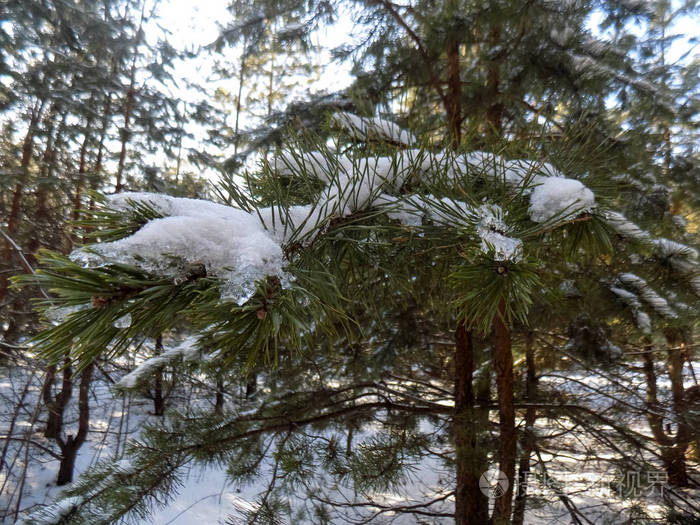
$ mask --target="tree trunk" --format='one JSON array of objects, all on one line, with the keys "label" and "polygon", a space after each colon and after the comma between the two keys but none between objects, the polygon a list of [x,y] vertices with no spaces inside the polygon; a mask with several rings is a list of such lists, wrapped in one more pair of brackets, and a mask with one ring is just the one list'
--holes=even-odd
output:
[{"label": "tree trunk", "polygon": [[446,109],[448,122],[448,127],[451,146],[453,150],[457,149],[461,142],[461,85],[459,55],[459,44],[457,40],[453,40],[448,45],[447,53],[448,69],[448,84]]},{"label": "tree trunk", "polygon": [[73,444],[73,440],[72,436],[69,436],[65,446],[63,447],[56,484],[59,486],[65,485],[72,482],[75,463],[78,449]]},{"label": "tree trunk", "polygon": [[236,114],[234,128],[234,156],[237,155],[239,147],[239,124],[242,102],[242,96],[243,84],[245,79],[246,69],[246,62],[245,60],[246,56],[247,38],[244,37],[243,46],[243,50],[241,56],[241,61],[239,73],[239,79],[238,94],[236,102]]},{"label": "tree trunk", "polygon": [[[535,442],[534,427],[536,416],[536,410],[534,406],[528,406],[526,410],[525,423],[525,428],[522,439],[522,453],[519,464],[518,487],[518,491],[515,500],[513,514],[512,525],[523,525],[527,498],[528,479],[530,470],[530,457],[534,449]],[[536,402],[537,395],[536,391],[537,387],[537,381],[532,334],[528,332],[526,342],[526,363],[527,367],[526,378],[526,401],[531,404]]]},{"label": "tree trunk", "polygon": [[[152,397],[154,404],[154,415],[159,416],[164,415],[165,409],[165,399],[163,393],[163,367],[158,367],[155,372],[154,389]],[[162,335],[159,334],[156,339],[155,354],[159,355],[163,352],[162,339]]]},{"label": "tree trunk", "polygon": [[77,452],[85,441],[89,430],[89,390],[91,382],[94,365],[91,363],[82,371],[79,392],[79,399],[78,403],[79,413],[79,424],[78,431],[75,437],[68,435],[65,441],[61,440],[58,441],[61,449],[61,458],[57,480],[57,485],[61,486],[72,482]]},{"label": "tree trunk", "polygon": [[[71,219],[76,222],[80,217],[80,213],[84,180],[87,166],[87,152],[91,136],[90,131],[92,127],[93,118],[92,111],[86,121],[84,137],[81,145],[79,157],[79,165],[75,183],[75,189],[71,214]],[[75,226],[71,227],[72,234],[68,236],[69,241],[68,252],[72,251],[74,243],[79,242],[78,238],[75,231]],[[94,94],[89,101],[91,109],[94,103]]]},{"label": "tree trunk", "polygon": [[[488,107],[487,108],[487,121],[490,127],[489,131],[498,136],[502,130],[502,120],[504,107],[500,99],[500,95],[499,91],[500,85],[500,68],[501,58],[494,58],[489,63],[487,70],[486,93]],[[493,46],[497,46],[500,39],[501,32],[499,27],[494,27],[489,33],[488,38]]]},{"label": "tree trunk", "polygon": [[[134,108],[135,92],[136,62],[135,55],[132,64],[130,74],[130,83],[126,93],[123,116],[124,116],[124,126],[120,131],[121,146],[116,177],[115,193],[119,193],[124,189],[123,180],[123,175],[125,164],[127,143],[129,142],[131,133],[129,128],[131,116]],[[133,53],[136,54],[136,49]]]},{"label": "tree trunk", "polygon": [[57,365],[48,365],[45,378],[42,388],[42,397],[47,410],[47,423],[44,433],[45,437],[60,441],[63,430],[63,418],[65,409],[72,394],[73,381],[69,358],[70,357],[66,356],[62,373],[62,382],[61,389],[56,395],[52,395],[53,388],[53,384],[57,371]]},{"label": "tree trunk", "polygon": [[[24,188],[28,181],[29,173],[29,168],[34,149],[34,139],[40,119],[44,107],[45,101],[38,101],[32,110],[29,125],[22,146],[22,155],[20,167],[20,177],[16,184],[13,192],[11,204],[7,220],[6,232],[9,237],[13,236],[18,226]],[[8,272],[0,272],[0,304],[3,301],[7,294],[9,286]],[[4,259],[6,264],[11,264],[14,258],[14,248],[9,240],[5,237],[4,242]]]},{"label": "tree trunk", "polygon": [[56,120],[57,108],[54,103],[50,109],[45,124],[46,145],[41,159],[40,178],[35,191],[34,218],[34,225],[27,246],[27,252],[31,255],[35,254],[41,246],[42,235],[50,224],[51,217],[48,207],[48,198],[50,190],[50,183],[48,182],[51,178],[56,158],[56,148],[55,143],[58,137],[64,130],[65,125],[66,113],[62,116],[61,123],[56,130]]},{"label": "tree trunk", "polygon": [[484,454],[479,441],[479,426],[474,424],[475,409],[473,388],[474,356],[471,332],[468,331],[463,323],[458,324],[455,334],[455,410],[453,429],[456,453],[455,523],[457,525],[488,523],[488,500],[479,488],[479,479],[485,468]]},{"label": "tree trunk", "polygon": [[492,518],[495,525],[504,525],[510,523],[515,472],[516,443],[514,397],[513,362],[510,330],[506,323],[505,303],[503,299],[499,306],[499,311],[494,320],[496,385],[497,383],[500,438],[498,449],[499,463],[499,469],[506,477],[508,481],[508,486],[504,494],[496,499]]},{"label": "tree trunk", "polygon": [[245,399],[250,399],[256,394],[257,390],[257,373],[251,372],[249,377],[246,383]]},{"label": "tree trunk", "polygon": [[679,357],[673,349],[673,339],[669,339],[669,360],[668,367],[671,380],[674,410],[677,419],[678,427],[675,438],[664,431],[663,415],[658,404],[657,395],[657,380],[654,368],[653,350],[650,344],[646,344],[643,356],[647,392],[646,401],[646,417],[654,439],[661,450],[661,456],[670,486],[683,487],[688,485],[688,479],[686,470],[685,453],[689,444],[692,431],[683,420],[684,395],[682,381],[677,367],[679,358],[682,374],[682,356]]},{"label": "tree trunk", "polygon": [[224,384],[223,379],[220,375],[216,380],[216,393],[215,406],[214,410],[216,414],[220,414],[223,412],[224,398]]},{"label": "tree trunk", "polygon": [[677,426],[674,446],[664,455],[664,459],[667,464],[667,470],[669,484],[675,487],[687,487],[689,483],[686,467],[685,455],[693,435],[693,430],[686,421],[686,394],[683,382],[683,365],[684,361],[683,350],[685,343],[679,333],[667,334],[668,372],[671,384],[673,410]]}]

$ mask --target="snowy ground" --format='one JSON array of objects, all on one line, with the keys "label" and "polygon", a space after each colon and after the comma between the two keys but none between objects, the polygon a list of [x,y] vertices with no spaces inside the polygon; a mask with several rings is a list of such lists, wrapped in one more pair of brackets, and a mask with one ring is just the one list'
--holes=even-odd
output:
[{"label": "snowy ground", "polygon": [[[525,523],[534,525],[572,523],[570,513],[552,490],[556,482],[562,488],[570,503],[578,508],[593,524],[635,522],[635,515],[641,510],[660,519],[662,510],[660,503],[666,486],[659,470],[638,472],[644,479],[654,475],[653,483],[642,490],[621,492],[611,487],[609,482],[620,478],[608,460],[615,455],[610,449],[603,451],[592,437],[582,430],[577,431],[573,422],[566,419],[550,420],[540,419],[537,425],[542,435],[552,435],[565,429],[575,428],[566,434],[566,443],[558,443],[556,458],[547,450],[541,450],[542,458],[547,464],[547,476],[531,477],[529,508]],[[14,367],[3,372],[0,382],[0,395],[5,409],[0,413],[3,420],[3,435],[7,435],[9,422],[28,381],[29,385],[12,435],[20,437],[30,435],[33,442],[28,452],[22,440],[10,441],[7,451],[7,465],[0,478],[0,511],[5,523],[12,523],[44,505],[49,505],[61,490],[54,485],[59,463],[42,446],[55,451],[55,446],[40,434],[45,416],[35,410],[41,386],[41,373],[30,378],[24,368]],[[155,525],[240,523],[241,511],[251,510],[266,487],[265,478],[249,486],[237,487],[228,482],[224,470],[193,466],[177,497],[164,508],[156,509],[150,522]],[[120,458],[126,439],[136,438],[143,423],[153,418],[151,401],[133,396],[114,396],[104,375],[97,373],[91,396],[91,429],[88,442],[80,449],[75,472],[80,474],[100,460]],[[603,414],[613,410],[613,399],[622,399],[631,405],[640,406],[644,394],[643,377],[639,374],[626,374],[624,384],[616,384],[612,377],[591,376],[588,372],[560,372],[547,375],[541,381],[542,386],[555,386]],[[452,474],[436,461],[430,460],[418,466],[402,489],[393,494],[378,494],[376,501],[387,503],[396,502],[431,493],[434,497],[440,487],[449,490]],[[415,515],[382,514],[369,522],[400,524],[417,523]],[[642,433],[649,433],[644,419],[619,422]],[[436,525],[452,523],[449,518],[425,518],[421,523]],[[75,405],[70,405],[66,419],[68,427],[76,424]],[[352,500],[352,495],[341,489],[336,501]],[[431,509],[449,512],[452,502],[448,501]],[[700,501],[699,493],[685,492],[690,501]],[[178,393],[177,403],[186,403],[184,393]],[[660,395],[669,386],[660,380]],[[292,505],[305,505],[304,501],[298,497]],[[357,518],[351,510],[347,516]]]}]

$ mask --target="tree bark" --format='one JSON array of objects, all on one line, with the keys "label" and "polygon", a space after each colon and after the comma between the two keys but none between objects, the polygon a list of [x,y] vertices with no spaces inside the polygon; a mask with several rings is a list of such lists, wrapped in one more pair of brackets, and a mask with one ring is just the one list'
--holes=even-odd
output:
[{"label": "tree bark", "polygon": [[73,478],[74,469],[78,451],[85,441],[89,430],[89,390],[91,382],[94,364],[90,363],[82,372],[79,393],[78,407],[79,411],[79,425],[77,434],[74,436],[68,435],[65,441],[59,438],[58,442],[61,450],[61,458],[57,480],[57,485],[61,486],[72,482]]},{"label": "tree bark", "polygon": [[257,390],[257,373],[251,372],[246,382],[245,399],[250,399],[256,394]]},{"label": "tree bark", "polygon": [[61,435],[63,431],[63,417],[65,409],[72,395],[73,381],[69,357],[65,356],[64,367],[62,371],[62,382],[61,389],[55,396],[52,394],[53,386],[57,371],[57,365],[48,365],[45,378],[42,388],[42,398],[47,410],[47,423],[44,433],[45,437],[57,440],[61,439]]},{"label": "tree bark", "polygon": [[515,472],[516,442],[514,396],[513,361],[510,329],[506,324],[505,301],[501,300],[499,311],[494,320],[496,385],[497,383],[500,440],[498,448],[499,464],[500,471],[504,473],[508,481],[508,486],[504,494],[496,499],[492,518],[495,525],[504,525],[510,523]]},{"label": "tree bark", "polygon": [[[153,393],[154,409],[154,415],[159,416],[164,415],[165,409],[165,399],[163,393],[163,367],[159,367],[155,372],[154,389]],[[162,342],[162,335],[158,335],[156,339],[156,347],[155,345],[156,355],[160,355],[163,349]]]},{"label": "tree bark", "polygon": [[130,77],[130,84],[126,93],[124,109],[124,126],[120,131],[121,146],[116,177],[115,193],[119,193],[124,189],[123,176],[126,158],[126,154],[127,144],[129,141],[131,133],[129,128],[131,116],[133,111],[135,95],[135,81],[136,61],[135,57],[132,65]]},{"label": "tree bark", "polygon": [[[31,113],[29,125],[22,146],[22,155],[20,167],[20,177],[14,187],[11,204],[7,219],[6,234],[12,238],[18,226],[24,188],[28,181],[29,175],[29,169],[34,149],[34,139],[41,116],[46,101],[42,100],[36,102]],[[0,304],[3,301],[7,294],[9,286],[8,272],[0,272]],[[11,264],[14,259],[14,248],[9,240],[5,237],[4,244],[4,259],[6,264]]]},{"label": "tree bark", "polygon": [[472,336],[463,323],[459,323],[455,333],[455,411],[453,423],[453,430],[456,453],[455,523],[457,525],[488,523],[488,500],[479,488],[479,479],[485,468],[484,454],[479,439],[479,427],[475,422],[475,402],[473,388],[474,356]]},{"label": "tree bark", "polygon": [[214,410],[216,414],[222,414],[223,410],[224,402],[224,384],[222,376],[218,376],[216,380],[216,392],[215,405]]},{"label": "tree bark", "polygon": [[693,430],[686,421],[686,414],[687,406],[685,389],[683,383],[683,365],[684,361],[683,350],[685,343],[681,335],[676,333],[667,333],[668,372],[671,384],[673,410],[677,426],[674,446],[668,450],[667,468],[669,484],[676,487],[687,487],[689,483],[686,466],[685,455],[693,435]]},{"label": "tree bark", "polygon": [[461,125],[462,121],[461,112],[461,85],[459,55],[459,41],[453,40],[448,45],[447,51],[448,73],[448,84],[446,108],[450,141],[452,149],[456,150],[459,146],[461,142]]},{"label": "tree bark", "polygon": [[647,392],[646,399],[646,415],[649,426],[655,441],[660,448],[662,461],[666,472],[669,484],[676,487],[684,487],[688,485],[688,479],[685,460],[685,454],[690,442],[692,431],[685,422],[683,417],[685,392],[683,391],[682,378],[682,356],[679,349],[673,350],[673,339],[669,339],[669,356],[668,369],[671,382],[674,412],[677,420],[677,431],[675,437],[664,431],[664,425],[663,416],[658,403],[657,394],[657,379],[654,367],[653,349],[651,345],[647,344],[643,353],[644,368]]},{"label": "tree bark", "polygon": [[[504,108],[503,104],[500,99],[500,58],[495,58],[490,61],[487,68],[486,95],[487,104],[488,104],[486,115],[489,126],[489,131],[495,135],[499,135],[502,130],[502,120]],[[493,45],[497,45],[500,39],[501,32],[499,27],[495,27],[489,32],[488,39]]]},{"label": "tree bark", "polygon": [[56,153],[57,149],[55,145],[58,136],[63,132],[65,126],[66,112],[62,117],[60,126],[56,127],[56,118],[58,110],[56,104],[52,104],[45,122],[46,145],[42,155],[40,171],[41,176],[35,191],[34,218],[35,223],[27,244],[27,252],[31,255],[35,254],[41,245],[42,236],[51,219],[48,207],[48,198],[50,190],[50,185],[49,181],[52,175],[56,159]]},{"label": "tree bark", "polygon": [[[512,525],[523,525],[527,498],[528,479],[530,470],[530,457],[534,449],[535,443],[534,426],[537,414],[535,406],[529,406],[526,410],[525,423],[525,428],[522,440],[522,454],[520,458],[518,472],[518,490],[515,500],[513,514]],[[528,332],[526,340],[526,364],[527,368],[526,377],[526,400],[530,403],[535,403],[537,398],[537,381],[533,341],[532,334]]]}]

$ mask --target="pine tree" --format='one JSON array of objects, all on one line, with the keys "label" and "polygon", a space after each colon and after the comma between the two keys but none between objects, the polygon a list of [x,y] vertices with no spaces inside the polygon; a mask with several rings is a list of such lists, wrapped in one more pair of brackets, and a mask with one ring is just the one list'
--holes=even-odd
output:
[{"label": "pine tree", "polygon": [[[401,6],[388,2],[357,3],[359,12],[376,30],[357,53],[358,82],[335,107],[348,103],[360,113],[323,115],[311,103],[297,117],[312,134],[296,141],[279,128],[264,130],[257,145],[285,136],[283,151],[239,188],[231,179],[221,191],[230,207],[151,194],[116,194],[91,214],[101,242],[66,258],[46,253],[39,276],[24,279],[53,292],[43,307],[77,309],[35,339],[48,357],[58,362],[68,346],[78,368],[86,371],[97,357],[113,359],[179,326],[195,335],[195,346],[176,346],[146,361],[130,374],[134,385],[154,370],[201,351],[203,370],[220,393],[223,373],[243,380],[255,371],[265,386],[252,400],[212,413],[172,414],[130,446],[130,463],[102,464],[67,491],[74,499],[61,516],[69,523],[93,523],[146,515],[151,505],[173,496],[182,468],[194,461],[226,464],[234,482],[252,478],[267,458],[273,465],[269,484],[246,521],[274,521],[289,511],[288,494],[301,487],[313,504],[300,521],[335,521],[344,517],[343,494],[355,494],[348,506],[369,521],[391,511],[454,518],[457,523],[523,523],[529,495],[523,480],[534,456],[539,469],[548,469],[543,457],[560,445],[536,433],[537,418],[571,420],[609,450],[602,426],[621,444],[613,455],[622,465],[640,467],[656,456],[682,486],[680,458],[685,459],[695,390],[672,392],[677,432],[671,444],[663,436],[648,455],[649,439],[623,426],[607,413],[588,410],[539,378],[574,365],[624,381],[622,346],[665,335],[669,343],[668,372],[676,386],[692,327],[698,254],[669,229],[672,217],[642,214],[644,230],[628,220],[624,189],[636,181],[620,177],[641,160],[639,171],[665,168],[653,151],[640,146],[648,121],[635,121],[648,107],[669,118],[678,100],[631,67],[636,44],[620,34],[631,17],[652,17],[643,7],[627,3],[606,6],[605,18],[619,30],[612,42],[593,39],[583,26],[592,6],[538,2]],[[383,506],[376,494],[398,488],[419,461],[449,468],[455,481],[413,504]],[[479,489],[480,475],[495,461],[507,482],[489,517],[488,498]],[[643,355],[648,392],[644,414],[657,435],[654,356],[646,348]],[[663,266],[664,295],[674,290],[689,307],[672,309],[637,272],[655,272]],[[639,104],[633,113],[606,109],[606,98],[615,90],[632,91]],[[378,108],[405,108],[397,120],[410,123],[423,142],[391,120],[374,117]],[[565,494],[556,493],[575,523],[586,518]],[[612,413],[634,413],[617,398]],[[623,128],[632,127],[629,141],[619,139]]]}]

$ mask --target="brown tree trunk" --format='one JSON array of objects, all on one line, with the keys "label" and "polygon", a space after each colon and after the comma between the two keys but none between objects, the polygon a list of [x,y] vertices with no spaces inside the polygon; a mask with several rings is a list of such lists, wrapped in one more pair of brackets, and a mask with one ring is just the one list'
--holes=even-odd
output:
[{"label": "brown tree trunk", "polygon": [[[119,193],[124,189],[123,180],[123,174],[125,165],[127,144],[130,139],[130,121],[134,106],[135,96],[136,59],[135,55],[132,64],[130,74],[130,83],[126,93],[123,116],[124,116],[124,125],[120,132],[121,146],[116,177],[115,193]],[[136,50],[133,51],[136,55]]]},{"label": "brown tree trunk", "polygon": [[454,151],[458,148],[461,142],[461,125],[462,121],[461,112],[461,85],[459,55],[459,43],[456,39],[449,43],[447,48],[448,84],[446,109],[451,147]]},{"label": "brown tree trunk", "polygon": [[690,442],[692,431],[683,420],[684,394],[682,382],[682,357],[679,351],[672,349],[674,338],[669,339],[669,357],[668,368],[671,381],[674,411],[678,423],[675,438],[664,431],[663,415],[658,404],[657,393],[657,380],[654,368],[653,350],[650,344],[646,345],[643,357],[647,391],[646,402],[646,417],[654,439],[661,450],[661,457],[667,476],[669,484],[678,487],[684,487],[688,485],[688,479],[685,460],[685,454]]},{"label": "brown tree trunk", "polygon": [[243,47],[243,51],[241,55],[241,61],[239,73],[239,80],[238,95],[236,101],[236,114],[234,128],[234,156],[237,155],[239,147],[239,125],[242,102],[242,92],[246,71],[246,56],[247,38],[244,37]]},{"label": "brown tree trunk", "polygon": [[42,388],[42,398],[47,409],[47,423],[44,433],[45,437],[53,439],[59,440],[63,431],[63,417],[65,409],[72,394],[73,380],[69,357],[66,355],[62,372],[62,382],[61,389],[55,396],[52,394],[53,386],[57,371],[57,365],[48,365],[45,378]]},{"label": "brown tree trunk", "polygon": [[[155,372],[154,389],[152,397],[154,404],[154,415],[159,416],[164,415],[165,409],[165,398],[163,394],[163,367],[159,367]],[[162,340],[162,335],[158,335],[156,339],[156,355],[160,355],[163,351]]]},{"label": "brown tree trunk", "polygon": [[216,391],[215,406],[214,410],[216,414],[220,414],[223,412],[224,398],[224,386],[223,377],[219,376],[216,381]]},{"label": "brown tree trunk", "polygon": [[[87,169],[87,152],[91,136],[90,131],[92,127],[93,117],[91,112],[86,121],[85,130],[82,144],[80,149],[78,170],[75,182],[75,189],[71,214],[71,219],[76,222],[80,217],[80,213],[84,180]],[[68,246],[68,252],[72,251],[73,245],[80,240],[75,231],[75,226],[71,226],[72,234],[68,236],[69,241]],[[89,104],[91,108],[94,102],[94,94],[90,100]]]},{"label": "brown tree trunk", "polygon": [[257,392],[257,373],[251,371],[246,384],[245,395],[245,399],[251,399]]},{"label": "brown tree trunk", "polygon": [[82,371],[79,392],[78,408],[79,410],[78,431],[75,437],[69,434],[64,442],[62,439],[58,440],[61,451],[61,458],[57,480],[57,485],[60,486],[72,482],[76,458],[78,451],[85,441],[89,430],[89,390],[91,382],[94,365],[91,363]]},{"label": "brown tree trunk", "polygon": [[66,116],[65,112],[57,131],[55,123],[56,121],[57,107],[54,103],[51,108],[45,124],[46,145],[42,155],[40,172],[41,176],[36,188],[35,194],[34,217],[35,225],[27,245],[27,252],[31,255],[35,254],[41,246],[41,241],[42,233],[49,224],[51,218],[48,206],[48,199],[51,186],[49,182],[53,173],[53,169],[56,159],[56,149],[55,142],[64,129]]},{"label": "brown tree trunk", "polygon": [[[518,490],[515,500],[513,514],[512,525],[523,525],[524,520],[527,496],[528,480],[530,469],[530,457],[534,449],[535,443],[534,426],[536,418],[536,408],[533,406],[528,406],[526,410],[525,423],[525,428],[522,439],[522,454],[519,461]],[[526,377],[526,399],[529,404],[535,403],[537,395],[536,391],[537,387],[537,381],[532,334],[528,332],[526,342],[526,364],[527,368]]]},{"label": "brown tree trunk", "polygon": [[479,426],[475,424],[475,402],[473,388],[474,357],[472,336],[463,323],[458,324],[455,334],[455,412],[453,422],[453,429],[456,453],[455,523],[457,525],[488,523],[488,500],[479,488],[479,478],[486,469],[484,452],[481,448],[479,438]]},{"label": "brown tree trunk", "polygon": [[[488,131],[496,135],[500,134],[502,130],[502,120],[504,107],[500,99],[500,95],[499,91],[500,85],[500,67],[501,57],[492,59],[489,63],[487,70],[486,93],[486,100],[488,105],[486,114],[487,120],[490,129]],[[501,32],[499,27],[494,27],[489,33],[488,38],[492,45],[497,45],[500,39]]]},{"label": "brown tree trunk", "polygon": [[514,394],[513,362],[510,329],[506,324],[505,303],[503,299],[499,306],[499,311],[494,320],[495,350],[495,365],[498,403],[500,439],[498,447],[499,469],[508,479],[508,486],[504,494],[496,499],[492,518],[495,525],[504,525],[510,523],[515,473],[516,444]]},{"label": "brown tree trunk", "polygon": [[[6,233],[11,238],[16,231],[18,226],[24,188],[28,181],[29,173],[29,169],[34,149],[34,139],[45,103],[43,100],[37,102],[32,110],[29,125],[22,146],[22,155],[20,167],[20,177],[15,186],[13,191],[11,204],[7,219]],[[9,284],[8,272],[0,272],[0,304],[7,295]],[[8,265],[14,260],[14,248],[8,238],[4,238],[4,260]]]},{"label": "brown tree trunk", "polygon": [[73,440],[72,436],[69,436],[62,451],[56,483],[58,486],[62,486],[72,482],[76,458],[78,449],[73,444]]},{"label": "brown tree trunk", "polygon": [[668,476],[669,483],[676,487],[687,487],[689,483],[686,466],[685,455],[693,435],[693,430],[686,421],[686,414],[687,406],[685,389],[683,383],[683,366],[684,360],[683,351],[685,344],[681,335],[673,333],[667,335],[668,374],[670,379],[674,414],[677,426],[674,446],[667,452]]}]

